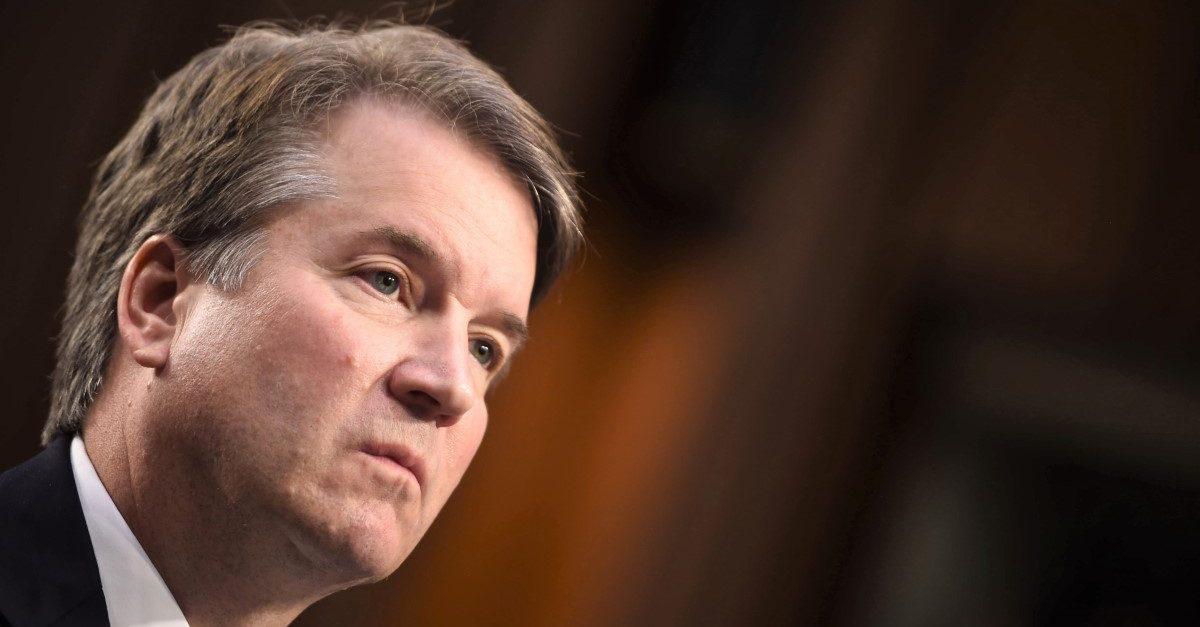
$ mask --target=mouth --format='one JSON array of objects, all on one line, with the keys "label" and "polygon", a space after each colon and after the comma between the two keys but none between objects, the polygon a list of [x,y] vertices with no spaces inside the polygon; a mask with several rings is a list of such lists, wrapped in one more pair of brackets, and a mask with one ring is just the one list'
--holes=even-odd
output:
[{"label": "mouth", "polygon": [[412,475],[420,488],[424,489],[426,480],[423,460],[417,455],[404,446],[397,443],[391,443],[371,442],[361,449],[362,452],[382,463],[394,467],[397,471],[402,470]]}]

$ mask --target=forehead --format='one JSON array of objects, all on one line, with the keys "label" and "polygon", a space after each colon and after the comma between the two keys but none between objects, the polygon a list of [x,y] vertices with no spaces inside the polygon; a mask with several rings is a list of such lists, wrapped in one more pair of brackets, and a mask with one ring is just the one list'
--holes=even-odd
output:
[{"label": "forehead", "polygon": [[302,210],[284,221],[306,230],[326,248],[361,240],[361,234],[391,231],[408,235],[428,246],[437,255],[427,255],[457,273],[463,298],[480,290],[503,291],[506,297],[520,291],[521,311],[527,309],[536,263],[537,222],[528,190],[496,158],[441,122],[413,107],[365,99],[338,109],[323,130],[322,163],[334,186],[332,197],[309,203],[315,211]]},{"label": "forehead", "polygon": [[[385,101],[380,98],[364,97],[336,109],[327,120],[322,133],[322,150],[326,165],[334,176],[339,194],[359,190],[363,184],[385,189],[389,184],[431,182],[431,174],[466,182],[458,176],[476,176],[475,185],[513,186],[524,190],[524,184],[508,170],[494,154],[457,131],[454,124],[440,119],[417,106],[398,101]],[[523,200],[532,216],[532,206],[527,191],[522,191]]]}]

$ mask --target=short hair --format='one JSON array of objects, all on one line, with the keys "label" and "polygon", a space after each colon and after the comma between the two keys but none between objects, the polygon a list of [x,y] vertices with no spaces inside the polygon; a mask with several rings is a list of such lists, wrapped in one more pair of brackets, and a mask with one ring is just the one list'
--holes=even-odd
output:
[{"label": "short hair", "polygon": [[580,205],[572,171],[547,122],[497,74],[459,43],[429,26],[372,20],[354,28],[343,23],[294,27],[257,22],[237,29],[226,43],[202,52],[157,87],[130,130],[101,163],[80,216],[79,237],[67,285],[62,331],[58,338],[50,414],[42,435],[44,445],[59,436],[80,431],[87,411],[100,389],[116,337],[116,302],[124,268],[138,248],[153,234],[171,234],[181,243],[188,268],[219,289],[237,289],[260,256],[271,209],[285,202],[332,196],[333,182],[320,167],[320,123],[341,106],[358,98],[377,97],[417,107],[497,157],[516,179],[528,186],[538,224],[536,270],[530,306],[539,301],[582,244]]}]

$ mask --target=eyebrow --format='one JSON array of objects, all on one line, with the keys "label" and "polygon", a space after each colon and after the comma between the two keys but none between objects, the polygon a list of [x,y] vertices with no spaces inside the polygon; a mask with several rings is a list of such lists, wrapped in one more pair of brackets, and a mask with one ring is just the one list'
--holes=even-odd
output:
[{"label": "eyebrow", "polygon": [[425,240],[413,234],[401,231],[391,226],[382,226],[374,228],[372,233],[387,242],[395,248],[417,257],[422,261],[431,264],[447,267],[457,271],[457,265],[451,263],[435,248]]},{"label": "eyebrow", "polygon": [[[392,247],[416,257],[426,264],[449,268],[453,274],[459,274],[459,266],[448,259],[427,241],[414,234],[402,231],[390,226],[379,226],[372,230],[372,234],[388,242]],[[511,312],[505,311],[500,314],[500,326],[511,342],[510,356],[518,351],[529,339],[529,327],[521,317]]]},{"label": "eyebrow", "polygon": [[512,354],[516,352],[526,343],[529,338],[529,332],[527,324],[518,316],[510,312],[505,312],[501,314],[502,326],[506,334],[509,335],[513,343],[511,350]]}]

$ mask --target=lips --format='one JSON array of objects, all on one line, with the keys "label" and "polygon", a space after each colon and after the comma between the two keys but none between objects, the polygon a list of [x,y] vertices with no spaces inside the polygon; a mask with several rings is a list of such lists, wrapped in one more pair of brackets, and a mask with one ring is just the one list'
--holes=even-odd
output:
[{"label": "lips", "polygon": [[391,443],[370,443],[361,450],[368,455],[379,458],[407,469],[414,477],[421,488],[425,488],[425,473],[423,460],[403,445]]}]

